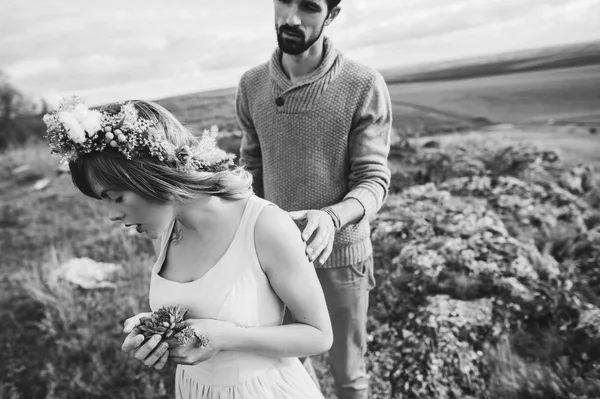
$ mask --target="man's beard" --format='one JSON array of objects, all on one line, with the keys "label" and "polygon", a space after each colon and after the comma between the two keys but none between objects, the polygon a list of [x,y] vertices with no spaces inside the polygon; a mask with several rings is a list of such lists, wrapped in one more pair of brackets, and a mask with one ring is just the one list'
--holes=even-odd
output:
[{"label": "man's beard", "polygon": [[[323,23],[318,34],[314,37],[307,40],[303,32],[299,28],[291,27],[288,25],[283,25],[277,29],[276,27],[278,45],[282,52],[291,55],[298,55],[303,53],[309,49],[322,35],[325,24]],[[284,32],[292,33],[293,35],[284,36]]]}]

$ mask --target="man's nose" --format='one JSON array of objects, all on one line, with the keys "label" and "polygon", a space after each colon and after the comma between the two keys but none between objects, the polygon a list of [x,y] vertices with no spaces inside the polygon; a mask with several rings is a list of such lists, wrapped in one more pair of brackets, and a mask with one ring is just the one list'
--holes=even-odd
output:
[{"label": "man's nose", "polygon": [[299,26],[301,22],[301,21],[298,15],[298,10],[297,6],[292,6],[286,20],[286,24],[290,26]]}]

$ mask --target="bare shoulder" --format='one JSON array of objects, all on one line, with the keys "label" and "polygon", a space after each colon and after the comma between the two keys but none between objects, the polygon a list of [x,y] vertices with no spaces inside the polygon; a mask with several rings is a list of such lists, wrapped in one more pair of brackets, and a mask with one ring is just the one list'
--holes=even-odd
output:
[{"label": "bare shoulder", "polygon": [[279,241],[286,240],[293,237],[300,239],[300,232],[295,223],[289,214],[276,206],[265,206],[258,217],[255,228],[255,239],[260,241],[267,240],[274,240]]},{"label": "bare shoulder", "polygon": [[301,233],[293,220],[289,214],[276,206],[266,206],[262,211],[257,220],[255,227],[255,247],[263,270],[267,272],[271,264],[272,265],[290,264],[285,261],[304,256],[304,243],[301,238]]}]

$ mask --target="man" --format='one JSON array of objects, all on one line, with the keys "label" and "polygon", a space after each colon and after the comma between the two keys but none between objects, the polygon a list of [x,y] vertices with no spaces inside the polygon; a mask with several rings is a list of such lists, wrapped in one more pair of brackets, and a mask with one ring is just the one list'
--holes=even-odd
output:
[{"label": "man", "polygon": [[369,290],[374,286],[372,248],[370,237],[369,217],[377,212],[386,198],[390,180],[387,158],[389,152],[391,125],[391,103],[385,82],[378,72],[343,57],[323,35],[324,27],[330,24],[340,12],[339,0],[274,0],[275,18],[278,46],[270,61],[246,72],[240,82],[236,98],[237,118],[244,132],[241,147],[241,163],[254,175],[254,193],[278,205],[304,226],[302,234],[307,244],[307,254],[314,263],[325,294],[333,326],[334,342],[330,352],[330,364],[339,398],[366,398],[368,394],[368,378],[365,367],[367,310]]}]

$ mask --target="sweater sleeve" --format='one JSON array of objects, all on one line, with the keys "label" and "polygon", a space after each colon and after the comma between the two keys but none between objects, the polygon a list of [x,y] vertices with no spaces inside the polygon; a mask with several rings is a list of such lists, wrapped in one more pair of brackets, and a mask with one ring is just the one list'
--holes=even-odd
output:
[{"label": "sweater sleeve", "polygon": [[350,133],[349,142],[349,157],[350,165],[349,186],[350,190],[344,199],[354,198],[360,202],[364,209],[363,218],[372,216],[379,210],[387,197],[391,174],[387,164],[390,146],[392,119],[392,110],[390,97],[385,81],[380,74],[376,72],[376,76],[359,109],[355,119],[354,127]]},{"label": "sweater sleeve", "polygon": [[254,192],[257,196],[263,197],[262,162],[262,156],[260,144],[258,136],[255,130],[248,103],[247,93],[244,82],[245,75],[240,80],[236,94],[236,116],[239,124],[242,130],[242,139],[240,151],[240,164],[246,168],[253,176],[253,182],[252,184]]}]

